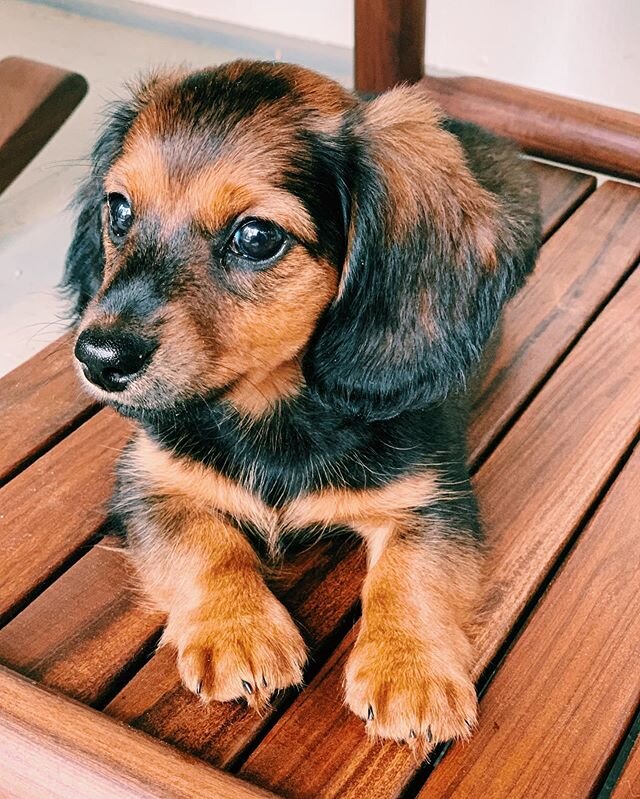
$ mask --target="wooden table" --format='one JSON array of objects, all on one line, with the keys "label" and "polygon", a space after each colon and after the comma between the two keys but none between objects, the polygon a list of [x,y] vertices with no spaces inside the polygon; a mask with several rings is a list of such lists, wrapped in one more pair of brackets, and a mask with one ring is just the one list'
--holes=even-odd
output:
[{"label": "wooden table", "polygon": [[545,241],[534,277],[506,311],[504,341],[473,418],[470,434],[474,478],[489,534],[492,601],[487,625],[478,643],[476,674],[481,695],[480,725],[471,743],[439,749],[427,764],[417,765],[406,748],[367,741],[362,723],[342,707],[342,671],[357,623],[363,556],[354,544],[339,542],[318,546],[296,557],[275,588],[306,632],[313,654],[304,691],[284,695],[261,718],[241,704],[215,704],[206,708],[181,688],[171,651],[156,651],[161,621],[138,607],[123,555],[103,525],[114,463],[129,434],[128,422],[92,404],[82,393],[71,370],[70,336],[57,341],[0,381],[0,664],[0,795],[14,797],[254,797],[274,794],[295,799],[388,799],[392,797],[577,798],[614,792],[615,798],[640,796],[640,750],[632,748],[640,698],[640,337],[640,188],[608,180],[597,189],[591,176],[537,163],[543,202]]}]

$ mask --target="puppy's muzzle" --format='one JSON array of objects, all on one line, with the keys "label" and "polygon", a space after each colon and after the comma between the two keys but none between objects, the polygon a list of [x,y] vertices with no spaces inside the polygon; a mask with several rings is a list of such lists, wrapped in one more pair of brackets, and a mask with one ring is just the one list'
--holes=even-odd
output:
[{"label": "puppy's muzzle", "polygon": [[120,392],[125,390],[146,368],[157,346],[156,342],[144,338],[132,332],[97,328],[85,329],[79,336],[75,346],[75,356],[80,363],[85,377],[90,382],[107,392]]}]

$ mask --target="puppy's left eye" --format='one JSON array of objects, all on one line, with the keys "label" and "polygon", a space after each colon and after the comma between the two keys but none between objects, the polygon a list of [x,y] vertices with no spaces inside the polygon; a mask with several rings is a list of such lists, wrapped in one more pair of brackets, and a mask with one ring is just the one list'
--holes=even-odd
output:
[{"label": "puppy's left eye", "polygon": [[262,262],[271,260],[282,251],[287,240],[287,235],[278,225],[266,220],[252,219],[243,223],[233,234],[230,245],[231,251],[236,255],[253,262]]}]

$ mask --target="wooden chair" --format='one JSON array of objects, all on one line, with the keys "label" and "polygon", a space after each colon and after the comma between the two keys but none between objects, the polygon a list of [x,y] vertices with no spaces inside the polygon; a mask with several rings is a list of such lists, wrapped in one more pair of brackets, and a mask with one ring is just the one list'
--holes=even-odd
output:
[{"label": "wooden chair", "polygon": [[[161,620],[143,611],[132,594],[124,559],[102,527],[114,462],[129,433],[128,423],[79,394],[72,372],[69,335],[53,344],[0,381],[0,553],[0,794],[11,797],[287,797],[291,799],[423,797],[497,798],[637,796],[640,783],[640,748],[633,747],[640,697],[640,450],[637,445],[640,428],[640,187],[608,180],[597,188],[594,177],[554,165],[535,164],[542,197],[544,240],[536,273],[506,312],[504,340],[475,412],[469,438],[474,481],[487,522],[494,601],[477,649],[476,675],[481,695],[480,725],[471,743],[442,748],[423,766],[404,747],[367,741],[362,723],[342,707],[342,671],[357,623],[363,556],[355,544],[337,542],[316,547],[296,557],[277,591],[305,629],[313,654],[304,691],[282,696],[261,718],[239,704],[216,704],[206,709],[181,688],[171,652],[156,649]],[[420,80],[449,110],[514,136],[531,153],[638,180],[640,117],[476,79],[435,79],[422,77],[424,1],[356,0],[356,82],[361,91],[379,91],[400,80]]]}]

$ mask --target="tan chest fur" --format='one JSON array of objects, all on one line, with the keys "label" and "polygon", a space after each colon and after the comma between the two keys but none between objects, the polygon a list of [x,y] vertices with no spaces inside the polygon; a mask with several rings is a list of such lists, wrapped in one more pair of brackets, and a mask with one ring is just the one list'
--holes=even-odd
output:
[{"label": "tan chest fur", "polygon": [[184,496],[213,512],[224,513],[239,521],[250,523],[258,529],[270,545],[275,547],[282,532],[318,526],[344,526],[356,528],[406,519],[413,509],[423,507],[444,495],[437,483],[435,471],[431,469],[401,477],[383,488],[367,489],[329,488],[319,492],[304,494],[278,508],[266,504],[257,493],[203,465],[174,455],[162,449],[144,434],[140,434],[134,443],[129,467],[148,487],[150,493]]}]

